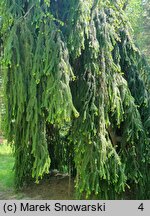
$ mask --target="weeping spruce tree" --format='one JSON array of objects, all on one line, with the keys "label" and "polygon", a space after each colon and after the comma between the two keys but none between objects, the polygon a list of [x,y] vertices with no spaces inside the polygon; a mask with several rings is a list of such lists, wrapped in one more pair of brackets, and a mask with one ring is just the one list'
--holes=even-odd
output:
[{"label": "weeping spruce tree", "polygon": [[4,50],[3,62],[6,102],[5,100],[6,112],[6,135],[8,140],[14,148],[16,186],[19,187],[29,180],[34,178],[37,182],[43,177],[44,173],[48,173],[50,168],[56,168],[60,170],[68,169],[75,178],[75,185],[77,197],[82,198],[115,199],[124,198],[127,190],[132,192],[133,198],[142,199],[150,198],[149,186],[150,182],[150,107],[148,79],[150,72],[134,43],[130,35],[129,23],[124,11],[126,0],[75,0],[71,1],[65,0],[15,0],[2,0],[0,4],[0,13],[2,18],[1,33]]}]

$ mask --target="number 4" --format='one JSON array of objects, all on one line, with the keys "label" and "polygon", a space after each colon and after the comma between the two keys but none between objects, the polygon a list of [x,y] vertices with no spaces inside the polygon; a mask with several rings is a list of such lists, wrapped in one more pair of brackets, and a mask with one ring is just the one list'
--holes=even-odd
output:
[{"label": "number 4", "polygon": [[144,210],[144,206],[142,202],[138,208],[139,210],[143,211]]}]

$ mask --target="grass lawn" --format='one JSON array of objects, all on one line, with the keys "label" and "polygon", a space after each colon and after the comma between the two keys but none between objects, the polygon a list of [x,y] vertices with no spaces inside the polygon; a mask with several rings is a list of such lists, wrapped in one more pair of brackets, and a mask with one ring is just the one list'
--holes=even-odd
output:
[{"label": "grass lawn", "polygon": [[9,188],[14,186],[14,174],[13,169],[14,159],[12,155],[12,152],[11,147],[5,144],[0,144],[0,188],[7,189],[5,190],[9,189]]},{"label": "grass lawn", "polygon": [[27,200],[31,199],[42,200],[48,199],[46,200],[70,199],[74,199],[74,186],[73,188],[74,183],[72,179],[71,184],[71,189],[69,189],[69,181],[68,177],[61,179],[54,177],[52,177],[48,179],[43,179],[38,185],[34,183],[34,181],[28,186],[17,192],[15,191],[14,186],[14,171],[13,173],[14,159],[12,153],[11,147],[7,145],[6,144],[0,144],[0,200],[11,200],[16,199],[18,200],[23,199]]}]

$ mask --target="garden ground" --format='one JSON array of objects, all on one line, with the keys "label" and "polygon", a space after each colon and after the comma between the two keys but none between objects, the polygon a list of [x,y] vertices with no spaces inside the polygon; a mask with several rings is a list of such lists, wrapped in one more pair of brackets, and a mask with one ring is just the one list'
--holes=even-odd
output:
[{"label": "garden ground", "polygon": [[[25,200],[29,199],[44,200],[42,199],[49,200],[63,200],[74,199],[73,179],[70,183],[69,181],[69,177],[67,176],[63,177],[59,176],[54,176],[50,177],[47,179],[43,180],[38,184],[33,183],[29,186],[28,187],[24,187],[21,191],[16,192],[14,188],[14,175],[13,171],[14,157],[13,159],[11,148],[4,143],[0,145],[0,200],[25,199]],[[2,139],[1,142],[3,141]]]}]

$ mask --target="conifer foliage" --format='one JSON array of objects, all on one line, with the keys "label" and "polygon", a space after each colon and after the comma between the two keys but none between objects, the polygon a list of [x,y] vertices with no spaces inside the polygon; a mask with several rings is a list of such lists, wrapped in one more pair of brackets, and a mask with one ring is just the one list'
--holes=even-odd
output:
[{"label": "conifer foliage", "polygon": [[89,198],[114,199],[125,197],[126,190],[129,189],[135,193],[134,198],[149,198],[148,187],[150,180],[149,165],[150,161],[149,146],[150,109],[149,92],[145,80],[142,75],[150,73],[143,62],[139,52],[135,46],[129,32],[128,20],[124,12],[125,0],[76,0],[72,1],[64,0],[30,0],[2,1],[0,5],[0,9],[2,20],[2,25],[1,29],[4,49],[3,65],[5,72],[6,118],[6,133],[8,140],[14,147],[16,186],[19,187],[31,177],[37,181],[52,167],[63,171],[66,166],[75,177],[76,194],[78,198]]}]

